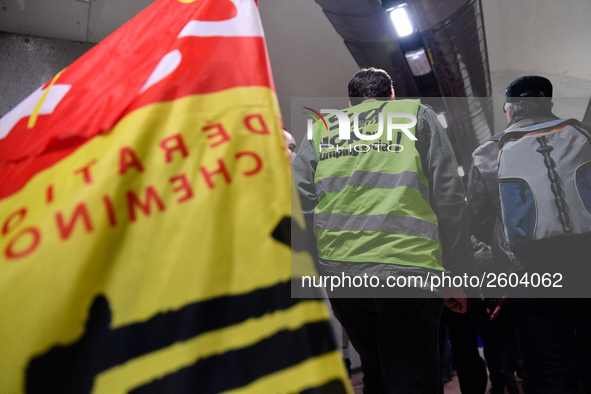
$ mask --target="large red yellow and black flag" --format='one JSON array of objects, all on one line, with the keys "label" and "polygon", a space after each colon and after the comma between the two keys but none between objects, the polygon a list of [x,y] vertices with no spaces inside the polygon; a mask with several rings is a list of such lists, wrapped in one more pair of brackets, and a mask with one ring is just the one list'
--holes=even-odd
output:
[{"label": "large red yellow and black flag", "polygon": [[0,392],[85,393],[310,392],[350,392],[340,354],[332,342],[327,309],[322,301],[290,298],[289,220],[291,213],[289,164],[280,126],[280,117],[255,0],[159,0],[33,93],[0,120]]}]

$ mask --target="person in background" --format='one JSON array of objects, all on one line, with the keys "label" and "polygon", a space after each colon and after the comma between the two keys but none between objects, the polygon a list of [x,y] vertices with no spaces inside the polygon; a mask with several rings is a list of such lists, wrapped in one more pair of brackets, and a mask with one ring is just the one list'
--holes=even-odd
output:
[{"label": "person in background", "polygon": [[[526,393],[577,393],[582,380],[587,393],[591,393],[591,299],[539,298],[535,289],[520,286],[516,288],[508,288],[509,298],[508,303],[512,311],[523,367],[524,389]],[[548,79],[538,76],[525,76],[516,79],[508,85],[505,94],[506,101],[503,106],[509,126],[502,132],[495,135],[487,142],[473,152],[473,164],[469,174],[468,201],[472,233],[480,240],[491,246],[498,272],[515,273],[521,277],[530,268],[560,270],[563,262],[577,264],[588,264],[589,256],[572,256],[565,261],[564,255],[530,257],[519,255],[519,259],[511,252],[502,220],[498,173],[499,140],[504,134],[516,129],[560,119],[552,113],[552,84]]]},{"label": "person in background", "polygon": [[[506,311],[491,316],[492,312],[497,310],[498,298],[484,298],[480,289],[467,289],[465,293],[469,294],[467,313],[463,314],[455,314],[444,310],[443,319],[448,328],[454,363],[458,378],[460,389],[463,393],[485,394],[489,379],[491,383],[490,394],[503,394],[506,387],[508,394],[520,394],[514,372],[517,370],[518,353],[514,327],[510,314]],[[488,272],[493,272],[493,258],[488,246],[472,237],[474,248],[476,268],[480,276]],[[482,346],[484,360],[480,356],[479,345]]]},{"label": "person in background", "polygon": [[287,131],[284,127],[283,132],[283,133],[287,148],[289,150],[290,156],[290,160],[292,163],[296,155],[296,143],[295,139],[292,134]]}]

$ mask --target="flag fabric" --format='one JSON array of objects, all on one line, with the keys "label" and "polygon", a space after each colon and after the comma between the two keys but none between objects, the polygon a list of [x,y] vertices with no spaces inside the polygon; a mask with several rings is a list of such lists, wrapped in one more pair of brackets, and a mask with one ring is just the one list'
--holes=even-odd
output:
[{"label": "flag fabric", "polygon": [[40,88],[0,119],[0,347],[0,392],[187,393],[351,392],[342,359],[332,340],[328,311],[323,300],[290,298],[290,288],[295,280],[290,271],[289,224],[293,215],[302,224],[302,218],[291,211],[290,168],[258,10],[254,0],[158,0]]}]

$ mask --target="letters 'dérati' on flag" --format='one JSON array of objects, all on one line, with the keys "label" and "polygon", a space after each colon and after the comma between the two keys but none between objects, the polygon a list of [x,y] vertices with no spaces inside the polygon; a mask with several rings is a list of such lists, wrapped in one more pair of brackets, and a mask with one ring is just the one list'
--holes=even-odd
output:
[{"label": "letters 'd\u00e9rati' on flag", "polygon": [[290,171],[281,129],[281,122],[257,7],[253,0],[158,0],[40,88],[0,119],[0,336],[0,393],[186,393],[351,392],[341,357],[332,340],[326,305],[320,300],[291,298],[289,219],[291,215]]}]

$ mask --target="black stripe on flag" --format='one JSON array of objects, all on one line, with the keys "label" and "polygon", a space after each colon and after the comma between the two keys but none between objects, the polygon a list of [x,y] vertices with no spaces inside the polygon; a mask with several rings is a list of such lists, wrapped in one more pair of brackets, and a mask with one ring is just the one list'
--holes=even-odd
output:
[{"label": "black stripe on flag", "polygon": [[194,364],[130,392],[130,394],[175,393],[217,393],[241,387],[265,376],[296,365],[306,360],[336,350],[328,320],[305,325],[296,330],[283,330],[248,347],[231,351],[199,360]]},{"label": "black stripe on flag", "polygon": [[90,308],[89,315],[83,335],[77,341],[67,344],[57,344],[49,350],[32,358],[26,370],[26,389],[27,393],[90,392],[92,388],[95,377],[102,372],[136,358],[167,347],[177,342],[185,341],[207,332],[235,325],[252,318],[257,318],[276,311],[289,309],[301,301],[290,297],[291,280],[265,288],[255,290],[246,294],[226,296],[190,304],[176,310],[157,314],[146,321],[115,328],[111,327],[111,309],[107,298],[102,295],[96,296]]}]

